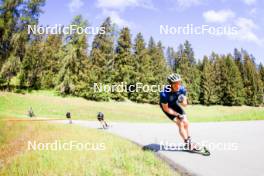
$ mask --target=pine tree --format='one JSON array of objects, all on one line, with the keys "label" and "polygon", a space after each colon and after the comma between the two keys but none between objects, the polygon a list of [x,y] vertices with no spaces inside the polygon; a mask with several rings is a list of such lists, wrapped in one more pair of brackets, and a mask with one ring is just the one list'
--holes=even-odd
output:
[{"label": "pine tree", "polygon": [[163,85],[166,81],[166,77],[168,76],[169,72],[168,65],[167,67],[166,60],[164,54],[164,48],[160,40],[157,44],[156,57],[153,58],[155,68],[154,71],[155,78],[157,79],[157,83],[160,85]]},{"label": "pine tree", "polygon": [[41,88],[45,89],[48,88],[54,88],[56,85],[56,77],[54,77],[55,74],[56,76],[59,72],[63,57],[64,57],[63,45],[63,35],[57,35],[51,34],[53,35],[48,35],[45,41],[44,40],[44,45],[41,49],[43,60],[44,60],[42,73],[41,80]]},{"label": "pine tree", "polygon": [[[160,41],[156,44],[153,38],[151,37],[148,43],[148,51],[151,61],[151,71],[153,76],[150,77],[149,81],[149,85],[158,85],[161,89],[167,83],[166,80],[167,75],[171,72],[170,71],[165,58],[164,53],[164,49],[161,42]],[[158,104],[159,96],[159,91],[153,91],[155,92],[150,92],[148,93],[151,98],[150,103],[156,104],[157,102]]]},{"label": "pine tree", "polygon": [[109,67],[113,66],[111,65],[113,61],[114,53],[113,28],[110,17],[108,17],[103,23],[100,27],[105,29],[105,33],[100,33],[96,35],[94,39],[92,44],[91,57],[93,67],[95,67],[95,71],[97,71],[98,79],[103,82],[110,82],[110,76],[108,75],[110,71]]},{"label": "pine tree", "polygon": [[[19,7],[21,7],[22,3],[22,1],[1,1],[0,8],[0,55],[0,70],[4,62],[10,55],[12,48],[11,39],[12,41],[13,36],[17,30],[17,26],[16,24],[20,17],[20,14]],[[11,56],[10,60],[11,59],[14,61],[15,56]],[[11,64],[6,64],[9,65]]]},{"label": "pine tree", "polygon": [[183,49],[183,45],[180,45],[177,53],[176,66],[176,71],[182,76],[183,80],[183,82],[187,88],[188,92],[188,102],[192,104],[196,104],[199,103],[200,95],[200,87],[201,75],[200,71],[195,63],[194,54],[192,50],[191,46],[189,42],[185,42],[186,48],[184,47]]},{"label": "pine tree", "polygon": [[243,61],[244,63],[244,78],[245,96],[245,103],[248,105],[256,106],[260,105],[263,101],[263,94],[261,80],[260,76],[257,71],[256,66],[254,62],[246,52],[244,55]]},{"label": "pine tree", "polygon": [[216,88],[215,82],[215,78],[214,67],[212,61],[206,56],[205,55],[202,64],[202,68],[201,85],[201,92],[200,99],[202,104],[209,105],[216,103],[216,91],[215,86]]},{"label": "pine tree", "polygon": [[[0,69],[3,64],[5,69],[0,71],[2,74],[0,76],[3,81],[7,81],[9,87],[9,82],[13,77],[15,81],[18,80],[16,76],[19,71],[20,73],[20,67],[26,52],[26,47],[29,48],[27,43],[30,40],[34,40],[32,34],[28,34],[27,29],[27,25],[34,25],[38,23],[38,18],[41,12],[41,8],[44,4],[43,0],[32,1],[28,1],[24,2],[25,1],[5,1],[1,3],[0,24],[0,32],[1,36],[0,41]],[[12,74],[7,74],[10,76],[6,79],[4,76],[6,70],[12,70]],[[8,64],[12,62],[16,64]],[[9,67],[14,66],[14,69]],[[14,86],[17,86],[16,82]]]},{"label": "pine tree", "polygon": [[1,70],[0,75],[1,73],[0,81],[1,87],[5,87],[9,92],[11,87],[11,85],[10,87],[11,81],[11,80],[16,74],[20,68],[20,63],[19,59],[11,55],[2,67]]},{"label": "pine tree", "polygon": [[153,37],[151,36],[148,42],[148,49],[149,53],[151,53],[155,51],[156,45],[156,44]]},{"label": "pine tree", "polygon": [[[137,33],[133,47],[134,54],[133,52],[133,58],[135,58],[135,82],[142,85],[149,85],[154,78],[153,75],[151,64],[151,59],[148,53],[144,39],[141,33]],[[139,102],[148,103],[152,101],[152,96],[147,92],[142,91],[144,90],[139,89],[138,92],[135,92],[131,93],[130,99],[134,101]]]},{"label": "pine tree", "polygon": [[262,63],[260,63],[259,70],[259,74],[262,81],[262,87],[261,85],[262,89],[262,106],[264,103],[264,65],[263,67]]},{"label": "pine tree", "polygon": [[37,89],[41,87],[41,82],[43,66],[45,62],[43,57],[43,53],[44,43],[42,37],[43,36],[38,36],[32,43],[27,45],[25,55],[21,64],[21,69],[19,73],[19,84],[21,87],[32,88]]},{"label": "pine tree", "polygon": [[[134,68],[135,64],[135,60],[132,57],[131,48],[132,50],[131,36],[129,28],[125,27],[120,31],[119,37],[117,43],[116,51],[116,55],[114,63],[114,73],[113,78],[114,76],[113,82],[117,84],[125,83],[129,86],[135,84],[134,80],[131,78],[135,76]],[[124,98],[128,97],[128,94],[125,92],[114,92],[114,94],[113,98],[117,100],[124,100]]]},{"label": "pine tree", "polygon": [[[114,51],[113,30],[113,26],[111,23],[111,19],[108,17],[103,23],[100,28],[104,28],[105,32],[97,34],[94,39],[92,44],[91,57],[92,64],[91,71],[92,72],[94,76],[90,81],[95,83],[110,84],[111,84],[111,80],[113,79],[111,75],[113,71]],[[112,97],[111,96],[110,92],[98,92],[92,89],[89,90],[90,94],[89,96],[93,98],[95,100],[108,100]]]},{"label": "pine tree", "polygon": [[214,91],[213,97],[215,97],[211,100],[212,102],[212,104],[223,104],[222,97],[223,99],[223,91],[224,87],[223,87],[222,70],[224,66],[225,68],[225,65],[223,61],[220,57],[220,56],[213,52],[210,57],[211,62],[212,60],[213,66],[214,74],[212,75],[214,80]]},{"label": "pine tree", "polygon": [[260,63],[259,68],[259,73],[262,81],[264,84],[264,65],[263,67],[262,63]]},{"label": "pine tree", "polygon": [[184,43],[184,52],[189,61],[191,65],[195,65],[196,63],[194,56],[194,53],[190,43],[187,39]]},{"label": "pine tree", "polygon": [[176,71],[175,65],[176,65],[175,61],[177,60],[175,60],[176,54],[173,48],[172,47],[168,47],[166,52],[167,56],[166,55],[167,61],[167,63],[174,72]]},{"label": "pine tree", "polygon": [[[87,77],[87,69],[88,65],[87,50],[87,42],[86,35],[84,34],[80,34],[74,33],[67,36],[67,42],[65,46],[64,47],[64,51],[65,55],[62,60],[61,64],[62,66],[59,72],[57,80],[57,88],[60,90],[61,94],[70,94],[80,96],[85,96],[85,90],[87,85],[86,81]],[[87,25],[87,21],[82,18],[80,15],[75,17],[72,23],[72,25],[78,25],[76,26],[86,27]]]},{"label": "pine tree", "polygon": [[176,72],[179,68],[179,65],[180,61],[184,54],[184,46],[181,44],[180,44],[177,49],[177,51],[175,57],[175,66],[174,67]]},{"label": "pine tree", "polygon": [[138,55],[142,54],[142,53],[146,48],[146,46],[142,33],[138,33],[136,36],[133,48],[135,56],[136,55]]},{"label": "pine tree", "polygon": [[222,82],[223,90],[223,96],[222,100],[224,105],[242,105],[244,102],[244,93],[243,84],[240,72],[231,55],[226,55],[228,56],[223,56],[224,64],[225,64],[222,68],[222,76],[223,84]]},{"label": "pine tree", "polygon": [[243,72],[243,60],[241,52],[236,48],[234,50],[234,59],[236,64],[241,72]]}]

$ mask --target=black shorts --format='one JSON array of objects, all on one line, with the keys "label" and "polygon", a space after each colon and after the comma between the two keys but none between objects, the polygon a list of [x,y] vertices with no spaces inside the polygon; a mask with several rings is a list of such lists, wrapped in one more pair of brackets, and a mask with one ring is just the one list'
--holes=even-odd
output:
[{"label": "black shorts", "polygon": [[[169,106],[169,108],[173,109],[173,110],[182,115],[186,114],[185,113],[185,111],[177,104],[179,103],[174,102],[176,103],[172,105],[174,106]],[[170,120],[174,120],[175,118],[175,116],[172,115],[167,113],[167,112],[164,111],[161,105],[161,104],[160,102],[160,106],[162,110]],[[177,117],[179,120],[180,118]]]}]

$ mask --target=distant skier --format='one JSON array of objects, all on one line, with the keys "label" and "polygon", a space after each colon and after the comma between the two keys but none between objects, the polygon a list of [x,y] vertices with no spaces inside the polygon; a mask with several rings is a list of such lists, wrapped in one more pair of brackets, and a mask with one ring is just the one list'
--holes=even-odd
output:
[{"label": "distant skier", "polygon": [[100,111],[97,115],[97,118],[98,120],[101,124],[104,129],[107,129],[109,126],[104,119],[104,114],[101,112]]},{"label": "distant skier", "polygon": [[33,111],[32,107],[30,107],[30,109],[28,111],[28,116],[31,118],[35,116],[34,112]]},{"label": "distant skier", "polygon": [[69,124],[72,124],[71,113],[69,112],[66,113],[66,117],[69,121]]}]

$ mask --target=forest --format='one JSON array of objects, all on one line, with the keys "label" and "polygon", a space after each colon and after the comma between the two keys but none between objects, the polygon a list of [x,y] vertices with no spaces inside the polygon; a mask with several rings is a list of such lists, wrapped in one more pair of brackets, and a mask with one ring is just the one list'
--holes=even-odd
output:
[{"label": "forest", "polygon": [[[42,89],[55,90],[64,96],[71,95],[97,101],[107,101],[112,100],[123,101],[128,99],[135,102],[155,104],[159,103],[159,92],[94,92],[94,83],[115,84],[125,82],[129,85],[134,85],[139,82],[144,84],[157,85],[165,85],[167,75],[173,72],[181,74],[184,84],[188,91],[188,100],[190,104],[217,105],[225,105],[229,106],[238,105],[261,106],[264,101],[264,66],[260,63],[256,63],[255,57],[242,48],[230,48],[231,52],[221,55],[214,52],[201,58],[196,58],[191,43],[187,40],[176,48],[163,46],[162,41],[157,41],[152,37],[146,40],[141,32],[132,37],[129,27],[118,28],[111,21],[110,16],[100,23],[106,32],[97,34],[92,38],[85,34],[79,34],[75,33],[67,35],[61,34],[52,34],[40,35],[28,34],[28,25],[37,25],[45,2],[44,0],[27,1],[23,0],[15,0],[5,1],[1,0],[0,8],[0,90],[19,92]],[[89,26],[88,20],[79,15],[73,18],[71,24],[83,27]]]}]

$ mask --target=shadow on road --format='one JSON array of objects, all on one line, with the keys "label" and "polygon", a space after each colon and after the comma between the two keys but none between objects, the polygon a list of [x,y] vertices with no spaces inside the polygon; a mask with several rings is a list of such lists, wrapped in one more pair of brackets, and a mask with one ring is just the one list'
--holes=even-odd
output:
[{"label": "shadow on road", "polygon": [[149,144],[142,147],[143,150],[149,150],[155,152],[161,151],[176,152],[183,152],[194,153],[192,152],[183,148],[185,147],[181,145],[173,146],[169,146],[157,144],[153,143],[154,144]]}]

